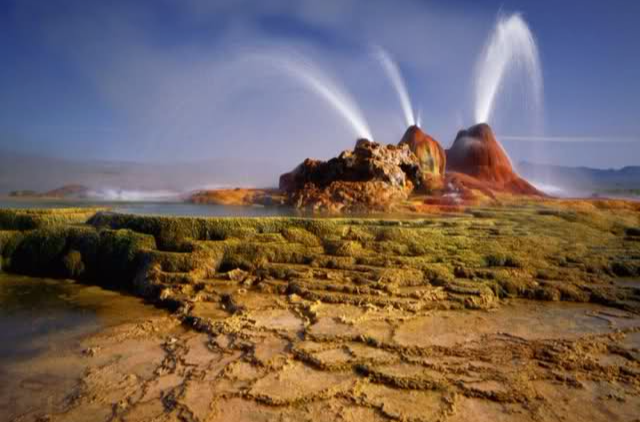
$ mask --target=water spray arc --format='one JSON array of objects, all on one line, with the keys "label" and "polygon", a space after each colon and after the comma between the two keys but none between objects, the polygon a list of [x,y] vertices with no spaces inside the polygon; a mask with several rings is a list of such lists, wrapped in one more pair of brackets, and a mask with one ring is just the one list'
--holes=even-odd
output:
[{"label": "water spray arc", "polygon": [[528,26],[520,14],[514,14],[507,16],[500,15],[493,32],[476,66],[475,77],[475,123],[489,123],[495,108],[496,98],[502,88],[505,77],[510,71],[520,68],[525,70],[530,89],[528,100],[530,101],[534,112],[538,113],[542,106],[543,84],[539,54],[536,42]]},{"label": "water spray arc", "polygon": [[373,49],[373,54],[380,63],[398,95],[407,126],[419,125],[419,123],[416,119],[414,114],[407,88],[399,68],[397,64],[386,50],[379,46],[375,46]]},{"label": "water spray arc", "polygon": [[374,140],[368,124],[361,111],[349,93],[343,89],[330,77],[317,66],[310,61],[299,58],[295,59],[289,56],[277,55],[260,55],[259,58],[293,77],[305,85],[308,89],[316,94],[323,99],[343,117],[350,125],[356,137]]}]

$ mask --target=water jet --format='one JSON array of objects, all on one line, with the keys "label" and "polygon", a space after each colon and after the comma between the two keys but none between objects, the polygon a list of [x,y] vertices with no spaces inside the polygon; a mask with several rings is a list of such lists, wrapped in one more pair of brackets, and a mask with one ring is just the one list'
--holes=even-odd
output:
[{"label": "water jet", "polygon": [[369,126],[360,109],[349,93],[343,89],[328,75],[318,66],[307,60],[300,58],[296,59],[280,55],[260,55],[259,57],[276,68],[282,70],[302,83],[310,90],[322,98],[347,121],[357,138],[373,139]]},{"label": "water jet", "polygon": [[379,46],[374,47],[374,54],[382,66],[387,76],[391,82],[399,99],[407,126],[420,126],[419,121],[416,120],[406,85],[403,78],[398,65],[387,51]]},{"label": "water jet", "polygon": [[509,16],[500,15],[493,32],[476,66],[474,83],[475,95],[475,123],[488,123],[492,121],[497,97],[503,87],[506,75],[512,71],[520,69],[526,72],[529,88],[528,99],[531,104],[533,113],[538,114],[542,106],[543,88],[543,82],[538,48],[533,35],[521,15],[516,13]]}]

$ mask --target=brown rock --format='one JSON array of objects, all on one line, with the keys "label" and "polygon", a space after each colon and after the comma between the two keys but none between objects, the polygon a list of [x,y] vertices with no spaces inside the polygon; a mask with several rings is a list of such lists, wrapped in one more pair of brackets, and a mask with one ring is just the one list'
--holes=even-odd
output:
[{"label": "brown rock", "polygon": [[22,190],[12,191],[8,196],[15,197],[47,198],[81,199],[87,197],[90,191],[89,187],[77,184],[69,184],[52,190],[41,193],[31,190]]},{"label": "brown rock", "polygon": [[523,195],[543,195],[536,188],[516,174],[506,153],[497,140],[490,126],[484,123],[473,126],[466,130],[459,131],[451,148],[446,151],[447,163],[447,173],[460,173],[469,177],[455,174],[447,177],[447,184],[455,183],[460,186],[478,190],[504,192]]},{"label": "brown rock", "polygon": [[227,274],[228,279],[232,281],[241,282],[245,280],[250,274],[246,271],[243,270],[239,268],[235,268],[237,269],[230,270]]},{"label": "brown rock", "polygon": [[414,125],[408,128],[401,140],[399,145],[407,144],[411,150],[417,157],[420,162],[423,173],[431,175],[437,178],[442,178],[445,172],[446,160],[445,151],[436,140],[424,132],[418,127]]},{"label": "brown rock", "polygon": [[362,182],[376,180],[384,182],[394,187],[404,188],[410,180],[414,185],[419,181],[420,165],[416,157],[406,145],[397,146],[391,145],[386,146],[360,138],[353,150],[345,150],[337,157],[325,162],[311,159],[307,159],[292,171],[281,176],[279,185],[280,189],[286,192],[292,192],[301,189],[310,182],[320,188],[326,187],[335,181],[356,182]]},{"label": "brown rock", "polygon": [[284,199],[279,191],[273,189],[234,188],[236,189],[221,189],[196,191],[186,199],[190,202],[200,204],[230,205],[237,206],[248,206],[257,205],[270,206],[283,205]]},{"label": "brown rock", "polygon": [[515,174],[510,161],[502,147],[496,139],[491,128],[486,124],[478,124],[466,130],[459,131],[451,148],[447,151],[448,171],[464,173],[484,181],[501,182],[514,178]]},{"label": "brown rock", "polygon": [[327,163],[317,160],[307,158],[292,171],[281,175],[279,179],[279,189],[285,192],[292,192],[303,188],[306,183],[319,183],[320,181],[319,175],[322,174]]},{"label": "brown rock", "polygon": [[388,210],[396,203],[407,199],[413,188],[411,184],[403,189],[393,187],[386,183],[379,181],[351,182],[342,181],[334,181],[324,188],[320,188],[311,183],[290,195],[290,203],[297,208],[319,211],[339,212],[344,211],[355,212],[384,211]]},{"label": "brown rock", "polygon": [[353,150],[345,150],[338,156],[326,162],[308,159],[298,166],[290,173],[283,174],[280,178],[280,189],[288,195],[290,203],[296,207],[338,211],[345,210],[385,209],[395,201],[406,199],[413,189],[424,181],[420,162],[407,144],[386,146],[360,138]]}]

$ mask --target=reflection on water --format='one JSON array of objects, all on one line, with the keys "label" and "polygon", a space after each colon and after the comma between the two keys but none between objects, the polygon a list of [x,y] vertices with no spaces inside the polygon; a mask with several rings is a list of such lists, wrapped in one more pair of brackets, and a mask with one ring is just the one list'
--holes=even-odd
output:
[{"label": "reflection on water", "polygon": [[220,217],[233,216],[250,217],[273,216],[287,216],[298,215],[293,209],[289,208],[274,207],[214,205],[204,204],[178,203],[149,203],[139,202],[137,203],[121,203],[112,205],[115,212],[131,214],[161,215],[184,216],[203,216]]},{"label": "reflection on water", "polygon": [[301,215],[296,210],[284,207],[238,206],[196,204],[181,202],[169,202],[165,201],[151,202],[140,202],[77,200],[51,199],[30,199],[4,198],[0,197],[0,208],[56,208],[79,207],[107,207],[116,212],[134,214],[188,216],[212,216],[216,217],[227,216],[242,216],[249,217],[272,216],[284,216]]},{"label": "reflection on water", "polygon": [[[86,368],[82,353],[83,347],[82,341],[89,335],[100,332],[105,328],[127,322],[144,320],[165,313],[160,310],[144,304],[140,299],[95,287],[85,286],[68,281],[23,277],[0,273],[0,421],[11,420],[51,420],[41,415],[42,411],[48,413],[64,406],[65,398],[73,391]],[[90,416],[72,420],[91,420]]]},{"label": "reflection on water", "polygon": [[[112,211],[118,213],[141,215],[151,215],[197,217],[290,217],[334,218],[335,214],[315,211],[299,210],[289,207],[237,206],[227,205],[197,204],[182,202],[170,202],[166,201],[150,202],[117,202],[82,200],[48,199],[21,199],[0,197],[0,209],[7,208],[18,208],[29,209],[83,207],[95,207],[108,208]],[[349,218],[418,219],[426,217],[416,213],[386,213],[376,212],[366,213],[356,212],[354,213],[344,213],[340,216]],[[442,215],[447,217],[457,216],[456,214]]]},{"label": "reflection on water", "polygon": [[48,337],[52,334],[56,335],[68,334],[76,330],[87,331],[96,329],[98,325],[95,314],[74,304],[68,300],[72,289],[68,283],[62,282],[23,280],[1,276],[0,281],[0,362],[4,362],[31,357],[46,348],[49,344]]},{"label": "reflection on water", "polygon": [[82,336],[106,326],[119,323],[138,315],[152,314],[160,311],[145,305],[138,299],[95,287],[85,286],[68,281],[43,279],[17,276],[0,273],[0,368],[19,360],[28,359],[42,352],[73,347]]}]

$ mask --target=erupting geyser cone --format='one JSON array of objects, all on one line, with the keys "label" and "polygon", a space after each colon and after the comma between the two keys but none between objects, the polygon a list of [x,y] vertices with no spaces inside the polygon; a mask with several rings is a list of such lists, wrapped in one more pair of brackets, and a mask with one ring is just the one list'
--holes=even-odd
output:
[{"label": "erupting geyser cone", "polygon": [[514,172],[510,160],[497,140],[490,126],[484,122],[473,126],[466,130],[459,131],[451,148],[447,150],[448,170],[467,174],[481,180],[495,182],[501,182],[513,178]]},{"label": "erupting geyser cone", "polygon": [[488,188],[517,194],[534,195],[540,195],[539,191],[526,181],[517,175],[512,166],[511,162],[506,153],[496,138],[490,126],[484,122],[473,126],[466,130],[459,131],[451,148],[446,151],[447,165],[447,172],[457,172],[471,176],[480,182],[484,182]]},{"label": "erupting geyser cone", "polygon": [[425,187],[430,188],[438,187],[436,185],[440,185],[445,172],[446,160],[446,156],[444,150],[436,140],[424,132],[417,125],[411,125],[406,131],[398,145],[406,144],[419,160],[422,172],[425,177]]}]

